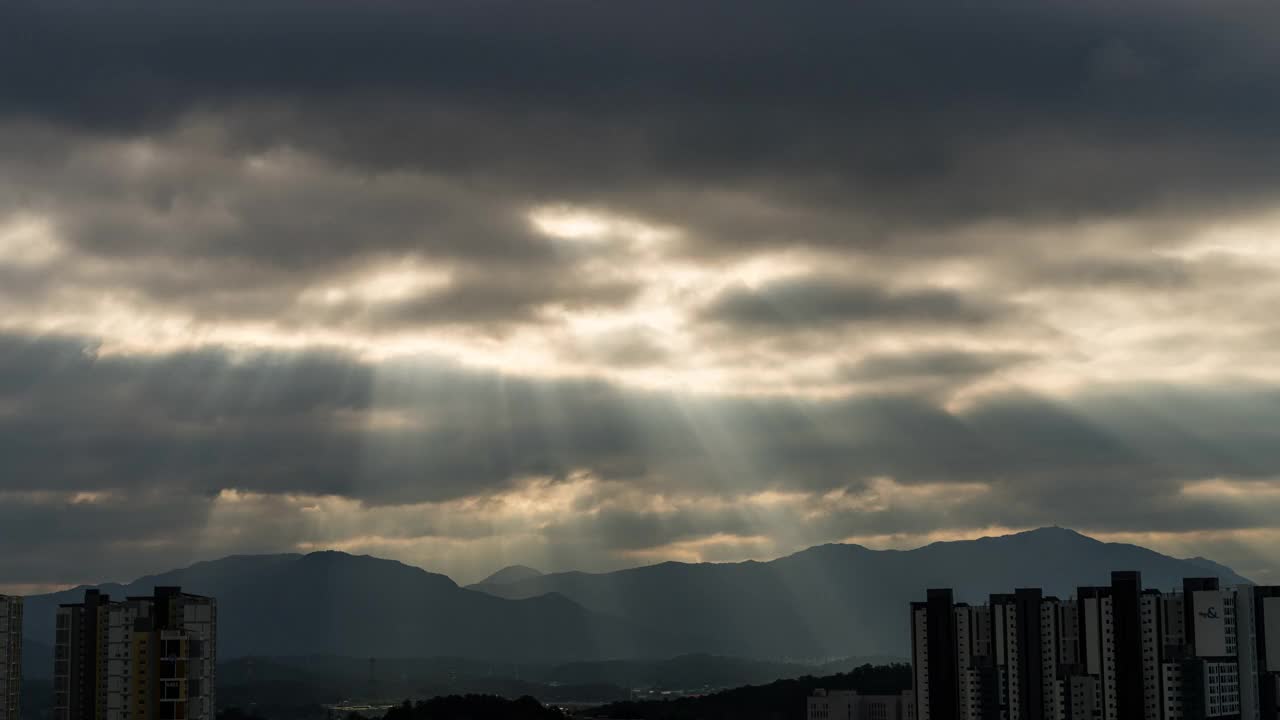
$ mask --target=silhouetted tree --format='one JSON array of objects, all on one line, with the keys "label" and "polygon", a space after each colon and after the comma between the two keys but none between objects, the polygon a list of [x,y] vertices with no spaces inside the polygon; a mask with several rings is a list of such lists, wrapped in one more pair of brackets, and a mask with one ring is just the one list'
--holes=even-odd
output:
[{"label": "silhouetted tree", "polygon": [[865,694],[895,694],[910,688],[912,668],[905,664],[875,666],[867,664],[854,669],[850,672],[819,678],[811,676],[777,681],[766,685],[737,688],[704,696],[650,701],[629,701],[609,704],[591,711],[591,717],[636,720],[796,720],[804,718],[807,697],[817,688],[855,690]]},{"label": "silhouetted tree", "polygon": [[564,715],[558,709],[545,707],[534,698],[526,696],[513,700],[487,695],[449,695],[416,702],[412,704],[407,700],[399,706],[389,709],[382,720],[564,720]]}]

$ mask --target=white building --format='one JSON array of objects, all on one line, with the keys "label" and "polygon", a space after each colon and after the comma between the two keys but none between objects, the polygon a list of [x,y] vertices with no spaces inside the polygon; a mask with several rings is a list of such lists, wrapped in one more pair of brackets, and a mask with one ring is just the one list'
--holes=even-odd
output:
[{"label": "white building", "polygon": [[893,695],[861,695],[857,691],[817,689],[807,700],[807,720],[915,720],[914,703],[911,691]]},{"label": "white building", "polygon": [[1280,588],[1247,586],[1221,589],[1214,578],[1187,578],[1181,589],[1166,593],[1142,588],[1139,574],[1132,572],[1113,572],[1111,587],[1080,587],[1075,598],[1061,601],[1030,588],[991,596],[987,605],[953,604],[951,590],[930,589],[927,602],[912,603],[913,679],[918,716],[927,720],[1280,720]]},{"label": "white building", "polygon": [[183,593],[177,587],[157,587],[153,596],[132,597],[116,602],[95,591],[87,591],[84,602],[59,607],[55,643],[55,720],[212,720],[216,714],[216,601],[212,598]]}]

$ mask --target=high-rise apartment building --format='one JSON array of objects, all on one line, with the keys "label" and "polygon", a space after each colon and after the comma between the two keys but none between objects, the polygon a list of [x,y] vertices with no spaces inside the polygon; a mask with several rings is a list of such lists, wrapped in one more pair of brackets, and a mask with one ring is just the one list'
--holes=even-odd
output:
[{"label": "high-rise apartment building", "polygon": [[18,720],[20,716],[20,696],[22,680],[23,612],[23,599],[19,597],[0,595],[0,720]]},{"label": "high-rise apartment building", "polygon": [[[1043,596],[1038,589],[1021,589],[1012,594],[993,595],[987,605],[954,604],[950,623],[930,622],[929,617],[942,617],[942,607],[952,599],[950,590],[930,590],[929,602],[912,604],[915,690],[918,716],[940,717],[953,712],[956,720],[983,720],[990,718],[1062,718],[1071,701],[1072,682],[1079,655],[1077,604]],[[954,632],[954,642],[936,636],[940,633]],[[953,683],[939,676],[954,672]],[[951,686],[955,688],[955,701],[948,699]],[[936,692],[937,687],[948,688],[947,694]]]},{"label": "high-rise apartment building", "polygon": [[212,720],[215,714],[216,604],[213,598],[183,593],[178,587],[156,587],[153,596],[130,597],[115,601],[95,590],[86,590],[84,602],[60,606],[56,620],[54,683],[54,720]]},{"label": "high-rise apartment building", "polygon": [[1242,699],[1242,720],[1275,719],[1280,716],[1280,587],[1255,587],[1251,596],[1247,593],[1236,593],[1236,609],[1240,610],[1239,618],[1245,619],[1239,638],[1252,638],[1252,642],[1242,643],[1242,665],[1251,663],[1256,675],[1242,683],[1242,689],[1257,689],[1257,697],[1248,692]]},{"label": "high-rise apartment building", "polygon": [[[1280,588],[1245,586],[1223,589],[1213,578],[1188,578],[1180,589],[1167,593],[1144,588],[1137,572],[1115,572],[1110,587],[1080,587],[1075,597],[1064,601],[1043,595],[1039,589],[1020,589],[1011,594],[992,595],[986,605],[952,604],[951,623],[929,622],[953,596],[949,590],[929,590],[929,602],[912,604],[913,659],[918,713],[922,718],[954,715],[959,720],[1280,720]],[[954,703],[935,691],[938,687],[956,687]],[[937,632],[952,633],[952,640],[936,637]]]},{"label": "high-rise apartment building", "polygon": [[960,720],[959,657],[953,596],[951,589],[929,589],[926,602],[911,603],[914,688],[914,703],[918,720]]}]

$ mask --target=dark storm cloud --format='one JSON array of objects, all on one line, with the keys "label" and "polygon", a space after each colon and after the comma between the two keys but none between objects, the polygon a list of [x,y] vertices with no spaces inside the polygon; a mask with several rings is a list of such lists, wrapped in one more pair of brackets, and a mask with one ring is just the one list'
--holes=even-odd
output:
[{"label": "dark storm cloud", "polygon": [[[1271,268],[1257,265],[1224,253],[1208,253],[1193,260],[1150,253],[1136,254],[1116,254],[1101,249],[1089,254],[1076,255],[1048,253],[1038,258],[1019,258],[1009,260],[1006,267],[1012,282],[1031,287],[1073,289],[1088,292],[1101,290],[1145,292],[1186,293],[1226,286],[1263,286],[1274,276]],[[1152,229],[1155,236],[1176,229]]]},{"label": "dark storm cloud", "polygon": [[[566,202],[670,224],[681,231],[666,255],[704,261],[800,246],[841,254],[882,283],[905,262],[957,258],[993,262],[1018,286],[1197,289],[1207,282],[1196,262],[1148,257],[1170,234],[1159,230],[1116,240],[1104,263],[1068,234],[1081,220],[1182,213],[1208,223],[1215,211],[1247,205],[1276,187],[1270,148],[1276,104],[1245,89],[1275,71],[1265,27],[1276,11],[1260,4],[1234,3],[1208,23],[1195,4],[991,3],[911,9],[888,3],[779,9],[755,2],[702,6],[553,3],[534,11],[522,4],[130,3],[109,9],[69,2],[5,5],[0,24],[21,29],[0,51],[0,149],[0,210],[48,216],[66,257],[16,275],[0,265],[0,294],[14,314],[93,307],[104,296],[178,314],[183,321],[269,324],[282,331],[337,330],[362,336],[459,326],[488,338],[517,327],[546,327],[549,308],[622,308],[637,297],[636,280],[599,277],[590,253],[567,248],[530,228],[525,213],[542,203]],[[721,297],[710,316],[751,327],[865,322],[876,312],[905,323],[978,324],[1008,311],[992,293],[950,299],[940,290],[897,291],[820,277]],[[323,304],[301,298],[407,257],[461,281],[376,303],[351,295]],[[644,352],[556,351],[558,356],[660,363],[670,349],[654,346]],[[612,246],[595,252],[627,270],[646,266]],[[1024,226],[1060,222],[1060,232],[1027,232]]]},{"label": "dark storm cloud", "polygon": [[280,492],[337,493],[374,501],[449,499],[503,487],[520,474],[563,475],[580,463],[614,472],[645,460],[635,441],[636,426],[617,390],[597,382],[544,382],[472,372],[436,363],[403,362],[374,366],[338,354],[207,350],[148,357],[101,356],[91,341],[5,337],[0,345],[0,458],[5,489],[70,491],[159,487],[208,495],[226,488]]},{"label": "dark storm cloud", "polygon": [[843,281],[835,278],[806,277],[783,280],[755,289],[743,286],[726,290],[704,310],[704,319],[749,329],[772,328],[801,330],[816,327],[829,327],[861,322],[978,326],[996,321],[1013,313],[1011,308],[983,300],[973,300],[956,293],[940,290],[917,290],[893,291],[874,286]]},{"label": "dark storm cloud", "polygon": [[[191,552],[199,546],[200,532],[208,524],[210,508],[209,498],[164,493],[162,488],[152,488],[161,492],[150,492],[93,502],[51,498],[24,498],[0,494],[0,547],[5,548],[4,559],[0,561],[0,575],[6,579],[27,578],[34,582],[75,583],[79,578],[107,581],[125,580],[196,559]],[[74,559],[86,557],[86,548],[94,548],[88,563],[82,564]],[[268,527],[255,528],[255,535],[270,535]],[[137,521],[142,515],[148,519],[144,524]]]},{"label": "dark storm cloud", "polygon": [[[0,503],[6,556],[57,560],[65,572],[53,578],[30,562],[6,561],[6,575],[35,583],[81,576],[61,531],[72,524],[104,547],[133,548],[108,576],[143,570],[139,563],[183,563],[201,548],[223,552],[343,542],[349,534],[475,540],[500,531],[486,508],[509,493],[524,493],[522,477],[546,476],[550,485],[585,492],[539,527],[540,539],[582,552],[583,562],[609,564],[609,553],[643,551],[714,536],[766,537],[774,549],[862,534],[931,532],[943,516],[952,528],[1059,523],[1123,532],[1217,530],[1259,527],[1259,508],[1184,492],[1186,485],[1217,477],[1265,484],[1280,474],[1280,394],[1270,387],[1218,390],[1158,386],[1096,389],[1056,401],[1022,393],[993,397],[952,413],[928,397],[890,396],[826,400],[691,398],[621,389],[599,382],[517,379],[435,363],[401,362],[372,365],[324,352],[194,352],[149,358],[102,356],[88,340],[9,336],[0,341]],[[350,526],[309,525],[294,496],[348,498],[361,504],[327,520],[333,524],[357,513]],[[985,363],[941,355],[910,372],[966,372]],[[468,502],[469,520],[450,520],[449,504],[434,515],[414,503]],[[172,525],[127,522],[122,518],[141,509]],[[235,521],[238,531],[228,536],[220,523]],[[258,496],[222,498],[229,489]],[[577,486],[584,471],[596,484]]]},{"label": "dark storm cloud", "polygon": [[[137,138],[104,144],[64,131],[19,124],[0,140],[15,156],[0,172],[0,213],[43,215],[61,242],[58,251],[40,265],[12,268],[0,263],[0,300],[48,310],[71,289],[119,296],[207,321],[263,321],[292,329],[320,326],[377,330],[474,323],[498,326],[534,321],[547,306],[573,309],[627,304],[637,290],[633,281],[589,276],[578,266],[593,256],[559,247],[530,228],[519,202],[508,193],[435,177],[398,173],[367,175],[283,149],[256,156],[232,155],[216,131],[208,138],[199,127],[159,139]],[[394,298],[368,299],[345,286],[373,282],[387,272],[433,275],[433,287],[410,286]],[[60,163],[21,153],[27,138],[62,153]],[[330,287],[341,294],[324,301]],[[85,298],[67,302],[84,308]]]},{"label": "dark storm cloud", "polygon": [[903,380],[923,380],[966,381],[1029,361],[1032,357],[1028,354],[989,352],[967,352],[956,350],[923,350],[917,352],[883,353],[867,356],[845,369],[845,376],[856,381]]},{"label": "dark storm cloud", "polygon": [[[633,298],[640,288],[637,284],[624,282],[564,281],[551,276],[539,282],[527,273],[505,278],[495,272],[460,278],[450,287],[438,292],[429,292],[410,300],[385,305],[369,311],[355,311],[356,323],[376,327],[419,327],[440,324],[462,323],[475,325],[537,320],[539,310],[548,305],[574,309],[586,307],[619,306]],[[341,316],[347,313],[339,306],[328,311]]]},{"label": "dark storm cloud", "polygon": [[[1098,2],[643,3],[478,1],[349,3],[325,0],[52,2],[0,4],[0,315],[0,577],[97,580],[67,528],[133,559],[106,574],[160,569],[187,552],[257,551],[370,537],[447,543],[504,536],[503,498],[533,517],[524,531],[581,551],[589,563],[714,536],[764,537],[781,549],[856,535],[1055,523],[1129,532],[1270,528],[1271,488],[1280,474],[1280,400],[1267,361],[1276,351],[1274,272],[1266,225],[1193,247],[1186,243],[1276,202],[1280,128],[1280,10],[1274,3]],[[549,206],[599,213],[606,229],[593,238],[537,225],[529,211]],[[795,273],[747,284],[740,262],[795,262]],[[401,335],[474,364],[398,357]],[[1009,383],[958,404],[954,391],[1009,374]],[[554,378],[583,368],[621,381]],[[327,342],[392,360],[315,349]],[[85,337],[34,337],[51,328]]]},{"label": "dark storm cloud", "polygon": [[582,360],[599,363],[612,367],[626,368],[631,367],[660,366],[671,359],[671,354],[648,337],[643,328],[627,328],[598,338],[588,345],[576,344],[564,352],[565,359],[571,362]]},{"label": "dark storm cloud", "polygon": [[98,357],[93,342],[5,337],[0,352],[0,396],[3,458],[0,462],[9,489],[90,491],[159,489],[205,493],[247,482],[253,485],[308,483],[317,488],[339,488],[348,481],[357,447],[352,439],[332,430],[331,413],[368,405],[369,370],[322,354],[262,357],[251,367],[236,364],[223,353],[186,353],[147,359]]},{"label": "dark storm cloud", "polygon": [[1268,190],[1277,177],[1264,148],[1274,147],[1280,103],[1261,89],[1276,85],[1277,56],[1268,31],[1280,22],[1275,6],[1264,3],[1086,3],[858,4],[802,3],[784,8],[757,1],[704,5],[565,2],[537,5],[504,1],[473,3],[129,3],[108,8],[73,2],[7,4],[0,21],[15,31],[0,54],[3,106],[10,115],[47,118],[91,130],[128,134],[155,131],[192,109],[218,112],[250,102],[287,108],[283,124],[263,118],[240,129],[242,141],[267,146],[296,143],[373,167],[421,167],[470,175],[496,173],[541,192],[606,196],[660,176],[668,184],[726,183],[761,188],[801,206],[851,206],[904,223],[992,216],[1054,217],[1122,213],[1143,205],[1237,203]]},{"label": "dark storm cloud", "polygon": [[[234,151],[216,124],[175,130],[172,134],[125,136],[112,145],[61,129],[22,123],[10,127],[1,142],[8,158],[7,168],[22,180],[5,178],[12,186],[3,203],[6,209],[57,212],[59,229],[82,251],[105,257],[140,260],[163,248],[167,254],[227,261],[252,260],[263,270],[293,270],[349,264],[353,255],[416,253],[485,262],[504,260],[535,265],[553,259],[553,248],[531,233],[522,219],[486,206],[475,194],[430,176],[351,172],[281,146],[257,154]],[[42,147],[40,153],[23,152],[32,143]]]},{"label": "dark storm cloud", "polygon": [[[1115,492],[1143,491],[1175,481],[1218,476],[1266,478],[1280,473],[1280,448],[1273,420],[1280,416],[1280,395],[1273,391],[1217,392],[1148,388],[1080,394],[1063,403],[1023,394],[994,397],[960,413],[950,413],[926,397],[890,396],[823,401],[674,397],[666,394],[622,390],[600,382],[517,379],[433,363],[403,362],[375,366],[324,353],[188,353],[147,359],[97,356],[86,342],[5,337],[0,361],[0,422],[4,427],[4,489],[77,491],[166,487],[213,495],[226,488],[271,492],[333,493],[378,502],[445,500],[505,487],[519,475],[544,474],[561,477],[583,469],[650,489],[759,491],[773,489],[832,490],[855,480],[887,475],[902,483],[998,482],[1037,493],[1127,479]],[[1175,422],[1189,415],[1203,420],[1193,425]]]}]

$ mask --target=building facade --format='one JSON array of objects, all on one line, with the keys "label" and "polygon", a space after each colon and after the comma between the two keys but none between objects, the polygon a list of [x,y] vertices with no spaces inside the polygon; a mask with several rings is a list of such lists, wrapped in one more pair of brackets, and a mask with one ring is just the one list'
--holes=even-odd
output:
[{"label": "building facade", "polygon": [[[953,602],[950,589],[929,590],[927,602],[911,604],[914,694],[919,717],[965,720],[1280,720],[1280,588],[1247,586],[1222,589],[1214,578],[1188,578],[1173,592],[1144,589],[1138,572],[1115,572],[1109,587],[1079,587],[1075,597],[1063,601],[1031,588],[990,596],[988,604],[976,606]],[[944,622],[942,607],[949,602],[952,609]]]},{"label": "building facade", "polygon": [[913,698],[917,717],[921,720],[956,720],[960,719],[959,651],[956,628],[956,612],[951,589],[932,589],[927,591],[927,601],[912,603]]},{"label": "building facade", "polygon": [[909,691],[894,695],[862,695],[855,691],[818,689],[808,698],[806,720],[915,720],[913,693]]},{"label": "building facade", "polygon": [[20,716],[20,700],[22,680],[23,612],[23,599],[20,597],[0,595],[0,720],[18,720]]},{"label": "building facade", "polygon": [[115,601],[95,590],[88,590],[82,603],[63,605],[57,611],[54,653],[54,720],[213,720],[215,714],[216,632],[217,616],[215,599],[181,592],[178,587],[156,587],[153,596],[137,596]]}]

